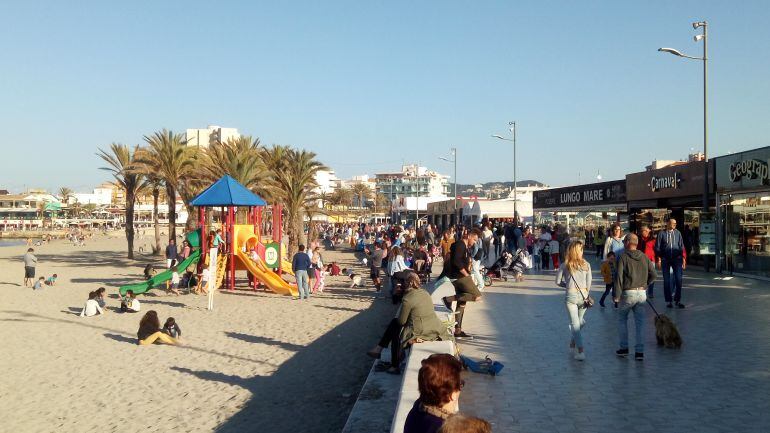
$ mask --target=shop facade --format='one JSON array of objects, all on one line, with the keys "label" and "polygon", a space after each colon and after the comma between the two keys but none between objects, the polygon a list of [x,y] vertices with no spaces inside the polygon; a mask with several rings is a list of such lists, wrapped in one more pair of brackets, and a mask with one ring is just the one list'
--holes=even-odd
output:
[{"label": "shop facade", "polygon": [[627,226],[627,207],[626,180],[612,181],[535,191],[533,195],[534,226],[553,226],[557,224],[568,229],[571,238],[585,242],[591,242],[598,230],[606,230],[612,223],[619,222],[622,226]]},{"label": "shop facade", "polygon": [[715,158],[715,172],[717,195],[717,231],[718,253],[717,267],[719,271],[766,279],[770,279],[770,146],[753,150]]},{"label": "shop facade", "polygon": [[[708,162],[696,161],[673,165],[654,170],[628,174],[626,178],[629,219],[629,230],[636,232],[643,225],[649,226],[655,234],[664,229],[669,218],[677,219],[677,227],[683,236],[688,255],[688,262],[709,265],[710,261],[705,259],[714,256],[716,249],[714,203],[714,189],[713,160]],[[703,211],[703,194],[706,163],[709,171],[708,211]]]}]

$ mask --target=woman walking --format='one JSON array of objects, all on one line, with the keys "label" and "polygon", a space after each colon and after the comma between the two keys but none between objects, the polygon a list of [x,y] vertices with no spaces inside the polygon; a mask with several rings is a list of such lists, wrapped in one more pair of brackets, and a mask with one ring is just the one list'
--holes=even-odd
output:
[{"label": "woman walking", "polygon": [[556,284],[566,289],[566,307],[570,320],[571,338],[570,347],[574,351],[574,359],[581,361],[585,360],[584,347],[582,335],[582,328],[585,323],[584,315],[587,309],[585,302],[589,297],[592,280],[591,266],[583,257],[583,242],[577,241],[569,244],[564,263],[559,267],[556,277]]},{"label": "woman walking", "polygon": [[604,245],[603,258],[606,260],[608,254],[611,250],[614,253],[616,258],[619,258],[624,251],[623,234],[621,226],[615,222],[611,229],[610,236],[606,240]]}]

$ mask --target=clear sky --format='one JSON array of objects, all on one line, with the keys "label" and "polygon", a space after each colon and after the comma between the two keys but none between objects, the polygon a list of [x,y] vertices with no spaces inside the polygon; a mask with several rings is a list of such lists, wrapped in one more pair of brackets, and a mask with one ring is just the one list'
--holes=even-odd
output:
[{"label": "clear sky", "polygon": [[2,6],[0,73],[0,187],[15,190],[33,186],[57,189],[63,185],[84,192],[107,178],[94,151],[113,142],[140,144],[142,136],[165,127],[177,131],[216,123],[260,138],[264,144],[288,144],[314,151],[342,177],[398,169],[402,161],[418,163],[451,175],[451,165],[438,159],[458,147],[458,180],[462,183],[512,179],[512,145],[489,137],[493,133],[506,134],[509,120],[518,121],[518,177],[561,186],[595,178],[598,169],[607,181],[640,170],[653,159],[681,159],[693,148],[702,149],[702,64],[655,51],[665,45],[699,56],[703,46],[693,41],[692,21],[709,21],[710,156],[770,145],[770,3],[766,1],[583,1],[579,2],[503,1],[374,1],[244,2],[160,1],[112,2],[16,1]]}]

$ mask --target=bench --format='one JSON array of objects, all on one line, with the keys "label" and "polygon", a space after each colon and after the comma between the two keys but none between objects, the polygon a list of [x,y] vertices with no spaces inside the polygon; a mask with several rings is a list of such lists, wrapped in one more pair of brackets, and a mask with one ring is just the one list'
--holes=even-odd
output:
[{"label": "bench", "polygon": [[[440,353],[455,354],[455,346],[453,341],[431,341],[412,345],[407,355],[406,366],[402,372],[402,381],[395,412],[391,426],[391,433],[402,433],[406,418],[414,403],[419,398],[418,379],[418,374],[422,361],[431,355]],[[436,284],[427,288],[430,293],[436,313],[440,320],[453,328],[454,320],[454,313],[445,307],[442,297],[454,295],[455,291],[453,285],[447,280],[436,280]]]}]

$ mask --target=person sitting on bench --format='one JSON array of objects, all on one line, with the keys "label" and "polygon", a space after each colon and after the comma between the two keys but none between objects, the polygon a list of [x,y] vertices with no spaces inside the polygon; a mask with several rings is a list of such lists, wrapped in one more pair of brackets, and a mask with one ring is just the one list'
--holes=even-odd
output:
[{"label": "person sitting on bench", "polygon": [[431,298],[427,291],[421,287],[419,277],[413,272],[406,277],[406,292],[403,297],[400,311],[397,317],[390,322],[378,344],[366,354],[378,360],[383,349],[390,345],[391,351],[391,366],[386,372],[392,374],[400,374],[399,366],[403,349],[412,344],[426,341],[451,340],[451,336],[447,328],[436,316]]}]

